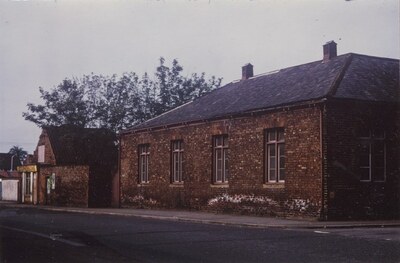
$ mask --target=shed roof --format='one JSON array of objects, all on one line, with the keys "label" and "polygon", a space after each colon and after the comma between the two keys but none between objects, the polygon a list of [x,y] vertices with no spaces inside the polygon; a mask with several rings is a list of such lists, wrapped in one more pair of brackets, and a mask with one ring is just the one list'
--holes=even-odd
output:
[{"label": "shed roof", "polygon": [[72,125],[63,125],[61,126],[47,126],[43,127],[49,138],[52,149],[54,153],[57,165],[68,165],[91,164],[96,164],[100,165],[105,162],[109,161],[110,158],[115,158],[117,149],[116,146],[116,134],[107,129],[89,128],[85,128]]},{"label": "shed roof", "polygon": [[349,53],[326,60],[322,60],[261,74],[245,80],[234,81],[197,99],[124,131],[122,133],[138,130],[160,127],[177,124],[220,118],[260,110],[289,105],[326,98],[352,99],[366,101],[399,102],[399,60]]}]

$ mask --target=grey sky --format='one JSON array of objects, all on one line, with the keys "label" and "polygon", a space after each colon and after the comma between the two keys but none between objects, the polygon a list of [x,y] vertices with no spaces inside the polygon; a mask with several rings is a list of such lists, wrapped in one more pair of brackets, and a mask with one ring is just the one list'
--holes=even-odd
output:
[{"label": "grey sky", "polygon": [[399,0],[369,0],[324,0],[287,1],[283,0],[254,1],[238,0],[175,1],[171,0],[157,1],[17,1],[0,0],[0,152],[6,152],[14,145],[19,145],[30,152],[34,150],[41,130],[21,117],[27,102],[40,103],[38,86],[50,89],[67,77],[80,77],[91,72],[108,75],[130,71],[142,74],[146,71],[152,74],[161,55],[169,62],[176,57],[183,66],[185,73],[202,72],[224,78],[223,84],[241,77],[241,65],[250,62],[254,65],[255,74],[322,59],[322,45],[329,40],[335,40],[338,44],[338,55],[351,52],[384,57],[399,58],[400,49],[399,34]]}]

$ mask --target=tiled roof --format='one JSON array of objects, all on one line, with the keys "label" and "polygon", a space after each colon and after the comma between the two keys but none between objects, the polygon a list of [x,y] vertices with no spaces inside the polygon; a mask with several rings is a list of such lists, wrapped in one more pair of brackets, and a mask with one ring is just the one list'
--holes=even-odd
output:
[{"label": "tiled roof", "polygon": [[399,60],[374,57],[350,53],[324,61],[322,60],[283,69],[253,77],[249,79],[230,83],[204,96],[122,132],[122,133],[131,131],[164,126],[225,117],[254,111],[327,98],[331,97],[345,99],[355,99],[359,100],[393,102],[398,101],[399,79]]},{"label": "tiled roof", "polygon": [[57,165],[62,165],[95,164],[100,165],[108,161],[112,158],[116,158],[117,151],[115,134],[111,131],[107,129],[99,129],[85,128],[69,125],[64,125],[62,126],[47,126],[42,128],[47,132],[55,157]]},{"label": "tiled roof", "polygon": [[339,98],[353,99],[371,101],[394,102],[399,102],[400,89],[399,82],[399,60],[381,58],[359,55],[353,55],[350,63],[339,86],[338,87],[334,97]]}]

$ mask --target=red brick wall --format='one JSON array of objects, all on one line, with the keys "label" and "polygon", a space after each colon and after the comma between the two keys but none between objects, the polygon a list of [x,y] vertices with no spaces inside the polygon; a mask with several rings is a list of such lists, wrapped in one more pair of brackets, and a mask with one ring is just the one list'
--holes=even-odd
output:
[{"label": "red brick wall", "polygon": [[[121,201],[124,206],[134,205],[143,206],[181,207],[196,209],[231,210],[241,213],[272,214],[318,216],[321,208],[322,185],[320,133],[320,110],[317,106],[287,111],[282,111],[254,116],[210,122],[135,134],[123,135],[121,139]],[[285,131],[286,165],[286,179],[284,184],[264,184],[264,129],[282,127]],[[229,186],[219,187],[212,184],[212,135],[227,134],[229,138],[229,153],[230,173]],[[175,186],[170,184],[170,148],[171,140],[182,139],[184,143],[184,163],[183,167],[184,181],[183,186]],[[149,176],[149,185],[138,185],[138,144],[150,143]],[[210,205],[209,201],[214,198],[225,194],[225,199],[234,198],[242,200],[243,203],[227,202],[222,198]]]},{"label": "red brick wall", "polygon": [[[39,203],[44,204],[66,206],[75,206],[88,207],[88,197],[89,175],[89,167],[84,165],[80,166],[65,166],[43,167],[40,168],[39,187]],[[46,177],[51,175],[55,173],[56,182],[55,183],[55,189],[51,191],[50,196],[46,192]]]},{"label": "red brick wall", "polygon": [[[396,107],[388,105],[354,102],[333,102],[328,104],[327,113],[327,136],[326,140],[327,154],[328,206],[328,218],[332,219],[375,218],[391,218],[399,216],[400,204],[399,197],[400,193],[399,180],[399,131],[395,128],[396,112]],[[358,160],[358,128],[364,123],[365,126],[384,128],[386,133],[386,182],[360,182],[360,176]]]}]

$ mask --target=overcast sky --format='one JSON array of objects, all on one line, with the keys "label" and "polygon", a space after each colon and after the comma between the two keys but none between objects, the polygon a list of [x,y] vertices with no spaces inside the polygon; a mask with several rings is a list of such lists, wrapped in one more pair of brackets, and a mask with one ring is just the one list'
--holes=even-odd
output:
[{"label": "overcast sky", "polygon": [[241,77],[241,66],[249,62],[253,64],[256,74],[322,59],[322,45],[331,40],[338,42],[338,55],[352,52],[382,57],[399,58],[400,49],[399,34],[399,0],[393,0],[306,0],[302,1],[288,0],[235,0],[176,1],[172,0],[156,1],[73,1],[69,0],[45,1],[16,1],[0,0],[0,152],[6,152],[14,145],[18,145],[32,153],[36,145],[40,131],[34,124],[24,120],[22,116],[28,102],[41,103],[38,86],[49,89],[60,83],[64,78],[78,77],[91,73],[109,75],[132,71],[141,74],[154,71],[160,56],[164,56],[169,64],[176,57],[184,68],[185,74],[205,72],[209,76],[223,77],[224,84]]}]

